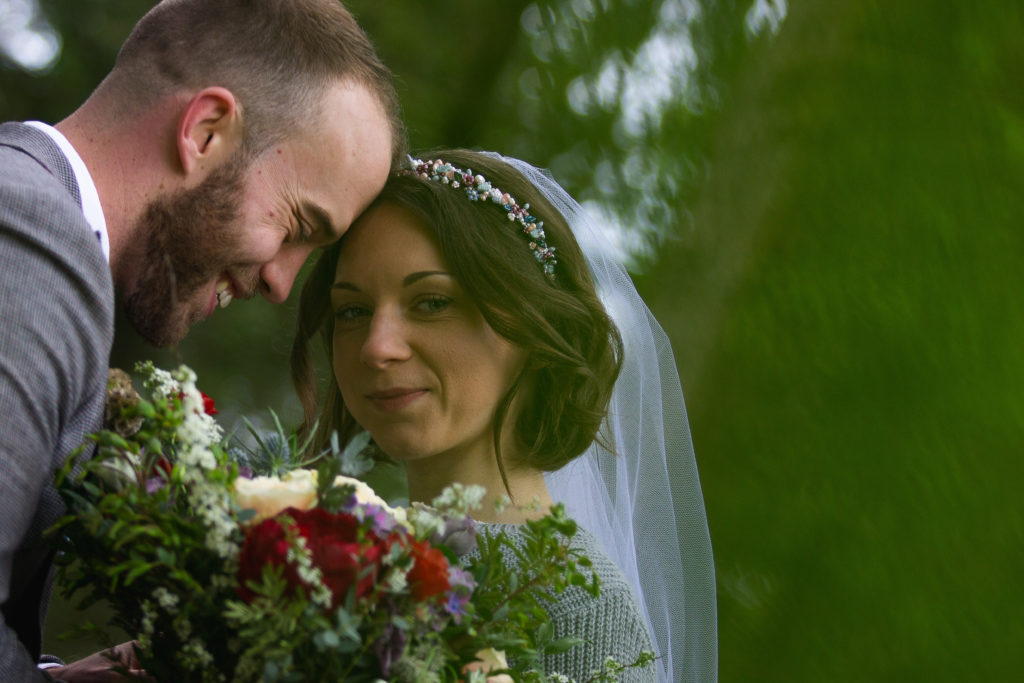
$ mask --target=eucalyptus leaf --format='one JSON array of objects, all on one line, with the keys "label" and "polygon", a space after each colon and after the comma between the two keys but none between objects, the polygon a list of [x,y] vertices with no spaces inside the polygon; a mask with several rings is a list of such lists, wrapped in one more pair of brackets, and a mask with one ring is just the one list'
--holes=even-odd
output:
[{"label": "eucalyptus leaf", "polygon": [[352,438],[340,454],[341,468],[341,473],[347,476],[358,478],[373,469],[375,463],[370,454],[370,434],[366,431],[360,431]]}]

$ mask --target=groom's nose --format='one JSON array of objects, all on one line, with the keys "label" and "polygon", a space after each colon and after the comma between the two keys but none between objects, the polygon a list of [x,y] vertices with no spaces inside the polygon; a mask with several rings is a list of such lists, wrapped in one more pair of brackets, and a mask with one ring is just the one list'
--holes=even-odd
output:
[{"label": "groom's nose", "polygon": [[299,271],[312,251],[312,247],[302,246],[284,247],[268,262],[260,269],[261,293],[271,303],[280,304],[286,300]]}]

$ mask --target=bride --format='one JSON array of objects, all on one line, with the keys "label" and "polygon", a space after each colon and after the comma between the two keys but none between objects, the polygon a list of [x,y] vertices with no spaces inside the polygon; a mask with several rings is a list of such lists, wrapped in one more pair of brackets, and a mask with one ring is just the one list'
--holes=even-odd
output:
[{"label": "bride", "polygon": [[[465,150],[443,150],[393,176],[375,202],[321,258],[304,287],[292,367],[306,411],[308,428],[316,422],[321,445],[337,430],[343,444],[364,428],[383,452],[406,465],[410,501],[429,501],[452,481],[485,486],[489,498],[477,520],[516,537],[522,522],[561,501],[583,530],[574,541],[593,559],[602,587],[598,600],[568,589],[549,609],[556,635],[584,638],[584,644],[544,661],[545,668],[583,681],[609,656],[628,665],[645,649],[659,657],[652,668],[626,670],[624,681],[715,681],[717,664],[714,581],[708,531],[678,378],[667,339],[637,294],[625,271],[612,260],[583,210],[549,176],[518,160]],[[322,403],[317,402],[309,345],[315,335],[322,335],[336,377]],[[515,505],[502,508],[492,504],[507,494]]]}]

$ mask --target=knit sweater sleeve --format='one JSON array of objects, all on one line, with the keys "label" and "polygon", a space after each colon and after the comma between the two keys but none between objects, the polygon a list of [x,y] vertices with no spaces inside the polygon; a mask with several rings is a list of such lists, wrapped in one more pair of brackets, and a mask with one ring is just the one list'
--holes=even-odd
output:
[{"label": "knit sweater sleeve", "polygon": [[[599,670],[606,658],[610,657],[623,664],[631,664],[642,651],[653,651],[651,639],[635,597],[621,572],[601,549],[594,538],[585,532],[580,532],[574,541],[591,559],[601,582],[600,596],[594,598],[578,587],[567,589],[549,609],[556,638],[571,636],[582,638],[584,642],[564,653],[545,657],[544,666],[547,673],[562,673],[577,681],[589,680],[592,672]],[[621,680],[630,683],[648,683],[656,680],[654,667],[650,666],[642,669],[630,668],[624,672]]]},{"label": "knit sweater sleeve", "polygon": [[[557,596],[546,608],[551,620],[555,638],[572,637],[583,639],[582,643],[561,654],[544,656],[541,661],[548,676],[558,673],[580,682],[589,680],[594,672],[600,670],[606,658],[610,657],[623,664],[633,663],[642,651],[653,651],[651,639],[639,606],[623,574],[602,549],[595,537],[580,528],[573,540],[573,545],[584,552],[591,560],[600,582],[600,595],[595,598],[579,587],[570,587]],[[656,679],[655,667],[650,666],[643,668],[629,668],[620,678],[627,683],[653,683]],[[486,530],[503,530],[517,543],[521,537],[521,528],[513,525],[483,525]]]}]

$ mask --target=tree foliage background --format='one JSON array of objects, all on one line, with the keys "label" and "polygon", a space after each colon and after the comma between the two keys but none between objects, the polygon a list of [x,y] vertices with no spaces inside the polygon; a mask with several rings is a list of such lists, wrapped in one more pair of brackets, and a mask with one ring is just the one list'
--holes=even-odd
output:
[{"label": "tree foliage background", "polygon": [[[1019,457],[1024,443],[1024,317],[1021,313],[1024,197],[1024,5],[1017,0],[951,3],[922,0],[521,0],[437,2],[354,0],[348,2],[395,73],[414,147],[457,145],[496,149],[550,168],[571,191],[617,225],[639,287],[672,339],[687,399],[717,560],[721,681],[1005,680],[1019,671],[1024,540]],[[59,58],[43,70],[25,70],[12,55],[0,56],[0,118],[57,121],[74,109],[109,68],[121,40],[152,1],[136,0],[0,0],[0,50],[9,48],[21,28],[50,27],[60,41]],[[296,418],[285,369],[294,309],[251,302],[219,312],[174,350],[155,352],[120,325],[112,363],[125,367],[138,358],[190,363],[230,418],[274,408]],[[49,639],[49,651],[80,655],[86,644]],[[74,621],[69,605],[57,603],[54,622]]]}]

